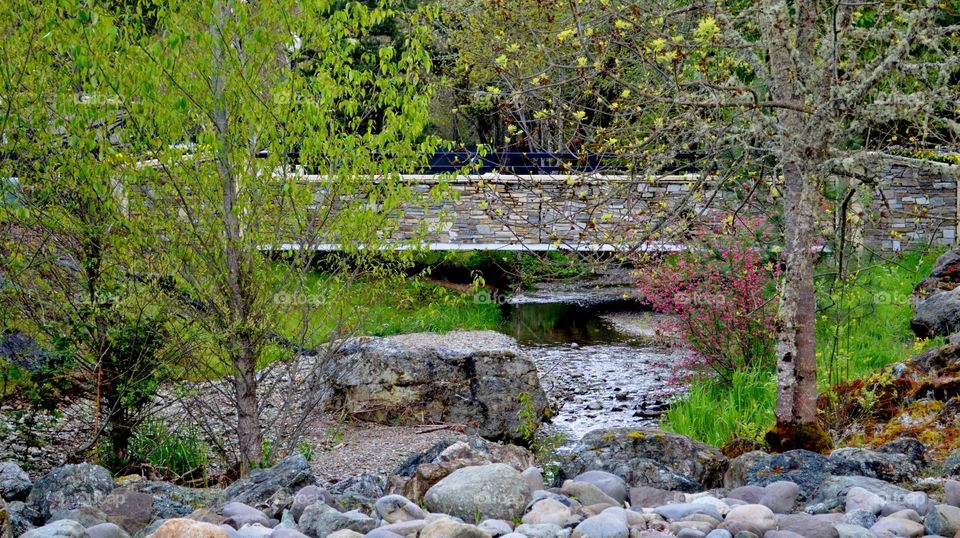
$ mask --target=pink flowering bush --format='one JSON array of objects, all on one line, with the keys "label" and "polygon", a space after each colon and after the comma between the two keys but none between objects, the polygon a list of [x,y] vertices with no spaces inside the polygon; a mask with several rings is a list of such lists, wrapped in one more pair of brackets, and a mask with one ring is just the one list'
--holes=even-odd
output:
[{"label": "pink flowering bush", "polygon": [[775,326],[776,312],[775,287],[780,274],[779,257],[770,248],[774,238],[763,219],[736,218],[728,216],[723,225],[700,227],[690,232],[684,243],[686,250],[673,255],[652,258],[641,264],[637,276],[641,299],[657,312],[670,315],[658,327],[660,333],[671,338],[688,349],[690,353],[682,367],[686,371],[712,372],[727,382],[738,369],[771,366],[775,361]]}]

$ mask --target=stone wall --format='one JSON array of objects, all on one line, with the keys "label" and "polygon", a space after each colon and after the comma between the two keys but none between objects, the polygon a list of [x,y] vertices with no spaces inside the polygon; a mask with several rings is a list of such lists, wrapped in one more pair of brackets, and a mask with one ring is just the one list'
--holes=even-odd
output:
[{"label": "stone wall", "polygon": [[[641,244],[659,225],[691,217],[710,219],[713,212],[704,208],[716,208],[733,201],[726,191],[715,192],[710,183],[695,175],[668,176],[649,181],[620,176],[485,175],[461,176],[447,180],[448,189],[444,202],[415,204],[406,208],[400,222],[400,239],[419,237],[439,249],[530,248],[544,250],[558,248],[589,250],[620,250]],[[950,178],[895,165],[885,171],[876,183],[876,189],[866,188],[859,199],[859,234],[868,245],[886,250],[905,250],[916,244],[952,245],[957,238],[957,182]],[[427,193],[439,183],[435,176],[405,176],[424,201]]]}]

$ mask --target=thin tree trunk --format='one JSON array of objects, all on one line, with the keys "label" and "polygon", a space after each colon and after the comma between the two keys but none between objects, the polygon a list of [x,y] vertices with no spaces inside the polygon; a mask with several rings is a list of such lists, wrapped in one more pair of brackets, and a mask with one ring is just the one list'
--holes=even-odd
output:
[{"label": "thin tree trunk", "polygon": [[778,449],[804,448],[819,451],[829,448],[830,441],[817,420],[815,301],[813,274],[813,239],[817,233],[815,228],[818,187],[814,177],[810,177],[796,161],[787,161],[784,165],[785,196],[784,209],[786,222],[785,253],[785,268],[779,312],[777,342],[777,361],[778,395],[776,409],[777,424],[767,437],[772,447]]}]

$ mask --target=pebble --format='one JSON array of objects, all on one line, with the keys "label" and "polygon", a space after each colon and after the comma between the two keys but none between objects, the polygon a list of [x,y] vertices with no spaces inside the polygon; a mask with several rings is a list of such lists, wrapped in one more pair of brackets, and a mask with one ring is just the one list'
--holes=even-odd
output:
[{"label": "pebble", "polygon": [[766,532],[771,531],[777,528],[777,523],[774,516],[774,512],[769,508],[763,505],[757,504],[750,504],[733,508],[727,515],[722,525],[726,529],[736,536],[743,531],[750,532],[758,536],[763,536]]},{"label": "pebble", "polygon": [[788,481],[779,481],[769,484],[764,488],[764,492],[758,503],[767,507],[776,514],[783,514],[792,513],[796,506],[797,498],[800,492],[800,488],[796,483]]},{"label": "pebble", "polygon": [[845,504],[845,511],[850,512],[857,510],[863,510],[878,514],[887,502],[877,494],[860,487],[853,487],[846,493]]}]

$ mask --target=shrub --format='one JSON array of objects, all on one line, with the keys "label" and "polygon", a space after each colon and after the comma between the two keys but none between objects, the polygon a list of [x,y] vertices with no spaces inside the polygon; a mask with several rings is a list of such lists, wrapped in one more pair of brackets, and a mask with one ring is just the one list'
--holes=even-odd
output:
[{"label": "shrub", "polygon": [[205,477],[209,459],[208,450],[197,434],[187,431],[171,431],[161,421],[149,421],[141,424],[135,432],[130,444],[130,451],[133,458],[148,463],[154,470],[167,479],[183,481],[196,481]]},{"label": "shrub", "polygon": [[776,253],[766,247],[772,243],[763,220],[728,217],[722,226],[701,226],[689,232],[685,250],[675,255],[648,259],[636,273],[642,299],[656,311],[672,315],[661,323],[660,331],[689,349],[690,355],[683,365],[688,370],[711,371],[727,382],[731,382],[734,371],[749,367],[768,367],[774,363],[776,304],[772,299],[780,271]]}]

